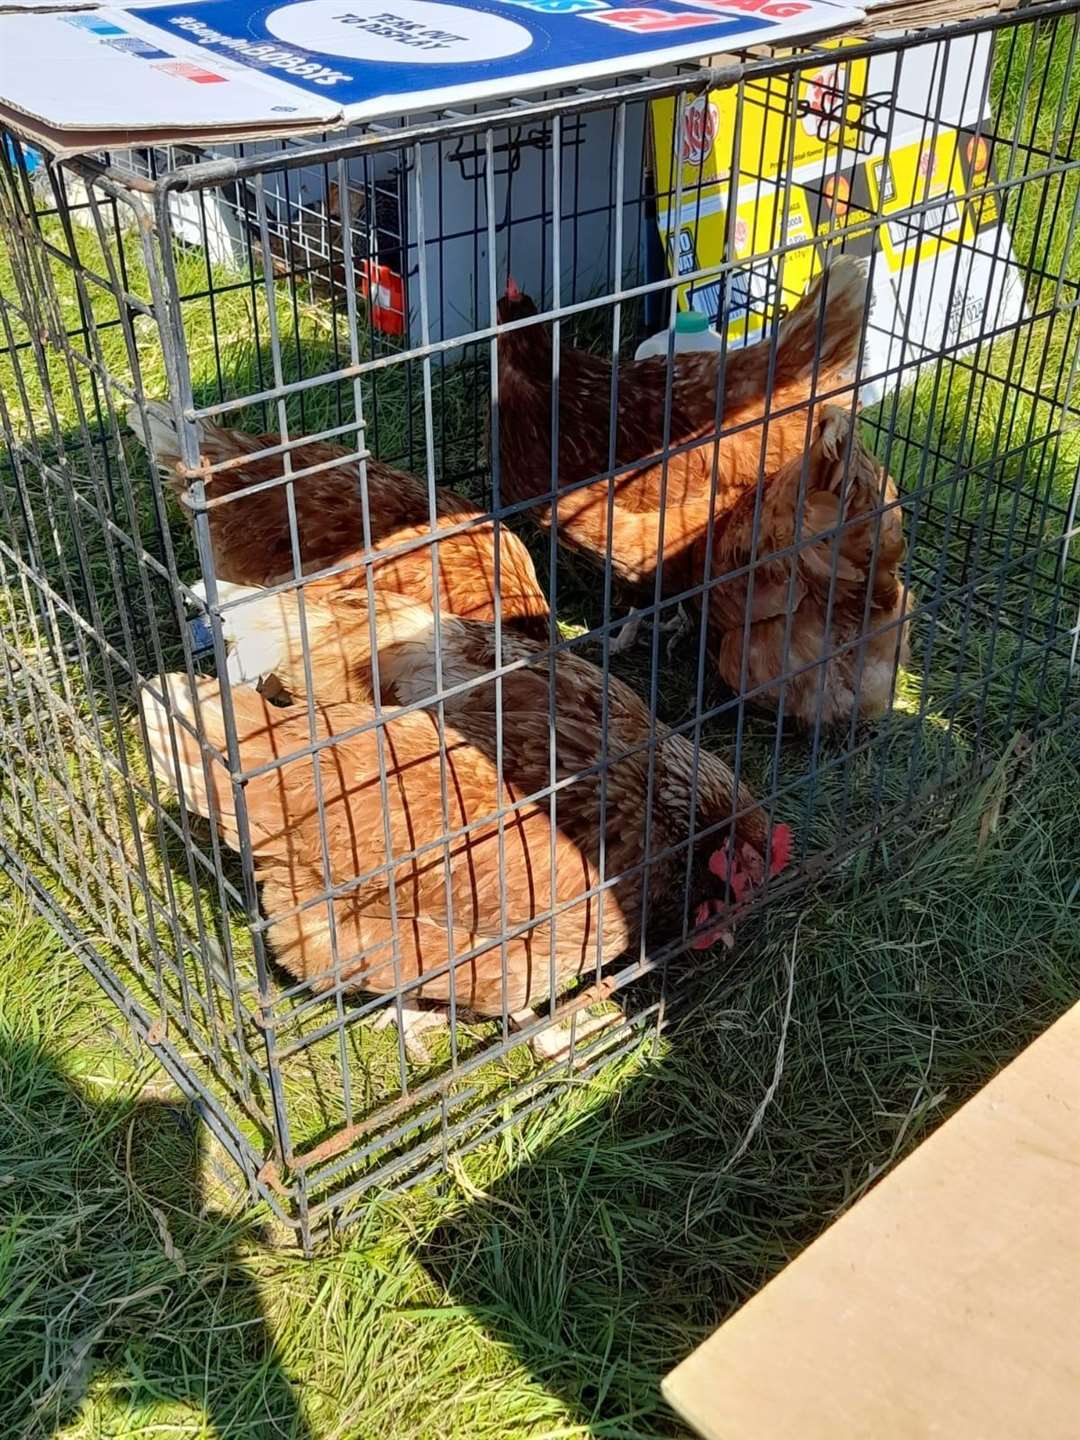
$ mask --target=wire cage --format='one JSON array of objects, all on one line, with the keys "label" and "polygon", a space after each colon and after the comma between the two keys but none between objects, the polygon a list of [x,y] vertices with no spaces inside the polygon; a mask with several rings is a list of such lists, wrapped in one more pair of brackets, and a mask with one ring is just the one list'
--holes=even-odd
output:
[{"label": "wire cage", "polygon": [[[267,1203],[306,1248],[358,1213],[375,1187],[418,1181],[663,1027],[696,968],[718,964],[749,912],[830,869],[873,862],[1003,757],[1011,743],[1075,720],[1080,567],[1077,554],[1080,171],[1076,2],[921,33],[754,55],[313,140],[141,150],[54,161],[8,132],[0,149],[0,504],[0,807],[5,865],[65,933]],[[689,308],[711,321],[708,350],[682,348]],[[1050,66],[1065,79],[1045,100]]]}]

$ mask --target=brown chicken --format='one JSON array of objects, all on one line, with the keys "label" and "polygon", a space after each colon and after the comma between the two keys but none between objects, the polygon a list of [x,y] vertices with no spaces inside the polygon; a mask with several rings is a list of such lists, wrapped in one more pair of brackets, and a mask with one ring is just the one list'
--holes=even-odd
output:
[{"label": "brown chicken", "polygon": [[[692,574],[693,548],[713,513],[724,514],[744,492],[805,450],[811,423],[807,407],[811,395],[834,388],[840,373],[854,368],[860,348],[866,289],[865,273],[858,262],[842,256],[823,272],[781,326],[776,347],[766,342],[721,356],[717,351],[674,355],[669,446],[680,450],[662,463],[669,358],[658,356],[619,366],[610,552],[615,574],[628,586],[652,594],[663,526],[663,590],[674,594],[701,579]],[[502,333],[498,340],[500,477],[503,497],[514,504],[551,491],[552,346],[550,328],[536,325]],[[610,360],[561,346],[559,396],[559,490],[608,474],[612,370]],[[558,540],[604,563],[608,548],[608,479],[559,495],[557,507]],[[500,324],[537,314],[533,300],[511,287],[498,305]],[[717,446],[715,416],[721,357],[724,361],[721,439]],[[550,523],[550,505],[528,512],[544,524]],[[714,463],[717,470],[716,493],[710,508]]]},{"label": "brown chicken", "polygon": [[[548,797],[530,798],[550,784],[547,706],[502,710],[503,778],[498,782],[491,711],[464,705],[447,719],[442,743],[435,715],[420,708],[388,720],[381,729],[388,782],[386,811],[381,801],[377,731],[347,736],[320,751],[319,769],[327,838],[324,856],[313,771],[307,706],[275,707],[248,686],[231,689],[242,769],[281,763],[246,781],[247,814],[271,945],[281,965],[319,991],[343,984],[381,995],[420,979],[402,998],[413,1015],[416,1000],[449,1001],[453,982],[457,1004],[482,1016],[535,1019],[527,1009],[550,994],[552,961],[557,988],[637,945],[642,923],[647,753],[640,749],[612,758],[607,781],[604,874],[621,877],[601,894],[599,727],[584,695],[573,718],[559,716],[555,780],[559,783],[554,848]],[[232,782],[223,764],[203,759],[199,743],[169,712],[196,728],[196,701],[187,677],[170,674],[143,691],[142,709],[155,773],[197,812],[217,820],[226,844],[239,848]],[[688,741],[661,732],[652,803],[652,854],[683,845],[649,865],[647,884],[655,918],[675,918],[685,868],[693,753]],[[709,836],[699,882],[713,893],[699,902],[702,924],[724,925],[728,890],[739,900],[764,871],[769,821],[742,790],[734,849],[716,849],[717,836]],[[736,806],[734,777],[715,757],[701,756],[698,787],[700,824],[731,818]],[[223,752],[226,738],[219,682],[198,680],[199,733]],[[375,718],[370,705],[318,707],[313,731],[318,739],[340,735]],[[338,961],[335,968],[327,905],[305,903],[326,892],[325,863],[331,887],[362,881],[332,902]],[[771,873],[787,860],[791,834],[778,825],[771,830]],[[449,831],[467,830],[446,844],[440,773],[445,764]],[[748,854],[757,858],[740,882],[730,877]],[[496,810],[507,806],[501,860]],[[394,957],[390,872],[397,919],[398,957]],[[545,680],[530,672],[530,686],[539,695]],[[623,696],[616,692],[611,709],[621,717]],[[389,829],[392,864],[388,866],[385,825]]]},{"label": "brown chicken", "polygon": [[[366,474],[372,551],[398,552],[375,561],[372,577],[379,585],[428,604],[433,598],[433,554],[437,554],[440,608],[453,613],[485,620],[495,617],[496,528],[466,498],[441,487],[435,493],[437,529],[467,526],[432,543],[428,489],[420,479],[367,459]],[[218,579],[244,585],[266,586],[295,577],[286,485],[271,484],[285,472],[281,454],[257,457],[259,452],[281,444],[280,437],[225,429],[200,420],[200,455],[209,465],[231,464],[207,476],[207,499],[216,502],[234,494],[238,498],[211,505],[208,512],[215,570]],[[353,563],[353,567],[309,584],[310,590],[366,585],[365,568],[359,563],[365,551],[359,464],[354,454],[326,441],[308,441],[289,449],[292,471],[324,467],[293,482],[302,573]],[[547,637],[549,607],[527,550],[517,535],[500,525],[498,541],[500,609],[505,623],[540,638]],[[182,504],[189,508],[189,479],[183,472],[174,420],[165,405],[149,404],[145,429],[138,408],[128,412],[128,424],[169,479]]]},{"label": "brown chicken", "polygon": [[[646,766],[651,723],[660,742],[660,760],[680,774],[692,775],[693,749],[689,741],[655,719],[639,696],[616,676],[607,675],[607,719],[604,714],[605,676],[599,668],[568,649],[555,653],[553,698],[550,659],[546,647],[523,636],[504,635],[498,652],[493,625],[443,615],[438,624],[431,609],[392,593],[376,591],[372,607],[363,591],[344,591],[302,604],[292,590],[268,594],[231,586],[224,627],[231,643],[230,670],[234,683],[255,683],[272,674],[282,692],[296,700],[306,699],[310,672],[312,698],[321,705],[370,704],[375,700],[374,669],[378,667],[378,695],[384,705],[431,705],[442,689],[444,714],[455,725],[467,723],[493,755],[496,741],[496,681],[491,678],[500,658],[502,711],[534,716],[545,734],[552,709],[560,759],[567,744],[591,746],[590,766],[641,755]],[[736,789],[733,773],[717,756],[701,748],[697,759],[699,784],[696,829],[716,839],[714,827],[735,817],[735,836],[724,861],[711,843],[708,860],[714,874],[721,873],[741,901],[754,883],[783,869],[791,853],[791,834],[785,825],[770,827],[745,786]],[[504,732],[504,774],[528,794],[551,784],[547,748],[524,759],[509,746]],[[687,793],[675,806],[688,834],[690,797]],[[719,910],[698,907],[694,924],[701,925]],[[619,842],[610,836],[608,854]],[[657,784],[667,772],[659,766]],[[376,650],[373,664],[372,617]]]},{"label": "brown chicken", "polygon": [[712,572],[734,576],[709,590],[710,650],[722,678],[733,690],[753,692],[754,702],[775,708],[783,694],[784,712],[811,724],[819,714],[823,725],[846,721],[855,711],[873,719],[891,707],[897,667],[908,659],[907,612],[912,597],[903,579],[905,543],[896,485],[861,440],[849,409],[830,405],[821,409],[820,423],[808,454],[789,461],[768,483],[761,494],[756,548],[754,544],[756,493],[749,490],[727,516],[717,522],[713,543]]},{"label": "brown chicken", "polygon": [[[650,600],[662,551],[662,594],[671,595],[703,584],[710,523],[715,527],[710,577],[756,560],[755,574],[774,551],[792,543],[799,479],[808,446],[819,433],[820,404],[811,411],[810,398],[830,391],[858,360],[866,297],[865,276],[859,263],[840,256],[819,278],[781,326],[774,361],[768,343],[729,353],[725,359],[723,419],[718,443],[713,418],[720,356],[714,352],[675,355],[672,380],[670,444],[681,448],[665,465],[654,457],[662,447],[667,357],[656,357],[620,367],[617,465],[608,527],[609,483],[606,479],[558,495],[558,539],[603,564],[609,549],[616,576]],[[804,724],[880,715],[890,702],[897,662],[906,654],[894,624],[906,602],[900,574],[904,553],[900,510],[872,513],[896,492],[861,445],[854,447],[851,479],[844,486],[840,470],[804,513],[802,536],[843,510],[841,575],[831,611],[820,593],[821,583],[755,596],[748,641],[747,687],[755,703],[775,709],[779,689],[767,683],[800,668],[800,677],[785,688],[784,714]],[[502,492],[515,501],[550,489],[551,340],[546,326],[500,336],[500,451]],[[563,349],[560,360],[560,485],[566,487],[607,470],[612,367],[599,357]],[[710,653],[724,682],[741,693],[745,577],[713,592],[709,601]],[[527,296],[503,300],[499,317],[507,322],[537,312]],[[757,494],[764,485],[756,551],[750,549]],[[766,608],[789,600],[793,610],[785,663],[786,612]],[[616,641],[616,650],[633,639],[634,624]],[[860,639],[866,624],[888,632]],[[814,662],[841,651],[828,666]]]}]

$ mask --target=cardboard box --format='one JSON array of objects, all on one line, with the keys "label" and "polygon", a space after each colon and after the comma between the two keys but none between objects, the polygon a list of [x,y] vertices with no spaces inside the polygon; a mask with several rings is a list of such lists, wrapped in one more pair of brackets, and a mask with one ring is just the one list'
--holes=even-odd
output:
[{"label": "cardboard box", "polygon": [[[482,7],[439,0],[397,0],[389,12],[382,0],[299,0],[267,9],[243,0],[152,0],[122,8],[56,8],[44,0],[6,0],[11,13],[0,14],[0,119],[56,156],[108,150],[119,167],[139,172],[153,147],[214,159],[304,136],[407,115],[435,121],[440,109],[542,90],[709,54],[720,40],[745,44],[813,34],[858,20],[862,10],[824,0],[654,0],[631,9],[613,0],[484,0]],[[348,163],[344,184],[368,200],[355,261],[377,328],[414,346],[422,342],[420,270],[424,265],[430,341],[445,341],[489,323],[486,154],[474,136],[458,142],[426,145],[416,153],[383,151]],[[579,301],[641,276],[642,213],[640,199],[645,112],[641,103],[627,107],[624,193],[612,195],[615,109],[564,116],[560,123],[560,299]],[[550,124],[504,126],[492,160],[498,276],[508,273],[545,304],[554,300],[550,212],[554,161]],[[308,253],[315,267],[340,259],[341,230],[323,166],[314,164],[265,178],[262,195],[274,258]],[[201,231],[212,262],[245,264],[248,246],[262,243],[253,185],[241,180],[228,190],[169,197],[175,235],[182,243],[198,243]],[[623,207],[622,274],[614,275],[613,213]]]},{"label": "cardboard box", "polygon": [[[661,231],[679,273],[688,275],[722,265],[726,258],[743,262],[726,281],[707,275],[682,287],[679,304],[704,310],[736,346],[759,341],[804,292],[831,249],[874,258],[872,306],[863,371],[872,378],[861,394],[867,404],[911,378],[914,363],[962,350],[965,341],[1016,324],[1023,314],[1023,284],[995,193],[986,116],[990,38],[985,35],[922,44],[905,52],[846,62],[844,40],[826,46],[836,58],[803,73],[794,94],[787,79],[748,83],[737,130],[737,90],[716,91],[683,108],[679,136],[673,99],[653,103],[653,126]],[[791,245],[781,261],[767,252]]]}]

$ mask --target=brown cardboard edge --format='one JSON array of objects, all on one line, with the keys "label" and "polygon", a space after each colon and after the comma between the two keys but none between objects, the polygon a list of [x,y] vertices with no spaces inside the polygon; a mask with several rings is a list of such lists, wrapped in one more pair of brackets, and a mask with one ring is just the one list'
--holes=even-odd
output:
[{"label": "brown cardboard edge", "polygon": [[202,127],[172,127],[156,129],[112,129],[95,131],[55,127],[27,113],[0,102],[0,122],[28,143],[43,147],[53,158],[62,159],[109,150],[119,150],[147,146],[172,144],[231,143],[270,138],[303,137],[327,133],[341,126],[340,118],[321,119],[299,124],[295,121],[278,124],[254,123],[248,126]]},{"label": "brown cardboard edge", "polygon": [[982,1125],[984,1112],[995,1110],[1011,1097],[1018,1083],[1031,1087],[1031,1076],[1045,1068],[1050,1059],[1059,1062],[1071,1042],[1071,1055],[1078,1054],[1077,1043],[1080,1038],[1080,1001],[1076,1002],[999,1070],[956,1111],[842,1215],[838,1216],[808,1245],[663,1377],[659,1386],[664,1399],[677,1416],[701,1435],[717,1435],[717,1415],[703,1406],[716,1397],[716,1391],[701,1381],[707,1376],[711,1355],[719,1353],[729,1327],[761,1326],[761,1318],[785,1291],[793,1273],[816,1264],[824,1246],[835,1246],[837,1234],[847,1234],[846,1222],[852,1214],[877,1212],[889,1206],[914,1164],[922,1171],[928,1166],[939,1168],[942,1156],[950,1156],[960,1136],[966,1138],[970,1124]]}]

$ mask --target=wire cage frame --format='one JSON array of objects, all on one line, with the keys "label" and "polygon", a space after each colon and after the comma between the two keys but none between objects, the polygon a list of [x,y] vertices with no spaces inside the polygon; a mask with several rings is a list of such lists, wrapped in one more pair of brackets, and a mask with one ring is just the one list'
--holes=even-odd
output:
[{"label": "wire cage frame", "polygon": [[[8,131],[0,148],[0,505],[0,844],[6,869],[65,934],[272,1211],[306,1249],[357,1215],[377,1188],[418,1182],[660,1030],[680,1001],[688,968],[715,963],[751,911],[856,858],[867,865],[1026,738],[1076,721],[1080,158],[1077,148],[1077,0],[923,33],[764,55],[296,142],[148,149],[53,161]],[[707,363],[679,351],[676,313],[688,303],[708,313],[721,343]],[[651,515],[640,549],[622,554],[621,515]],[[900,140],[928,160],[909,190],[899,181]],[[806,373],[789,384],[784,347],[799,332]],[[423,1040],[414,1014],[433,999],[442,1030]],[[646,335],[662,336],[646,373],[628,364]],[[804,135],[824,145],[816,177],[797,158]],[[1065,68],[1061,102],[1043,102],[1048,65]],[[723,240],[713,257],[697,253],[710,214]],[[704,478],[687,521],[689,461]],[[627,500],[647,472],[653,508]],[[852,370],[829,370],[835,333]],[[930,184],[942,153],[950,183]]]}]

